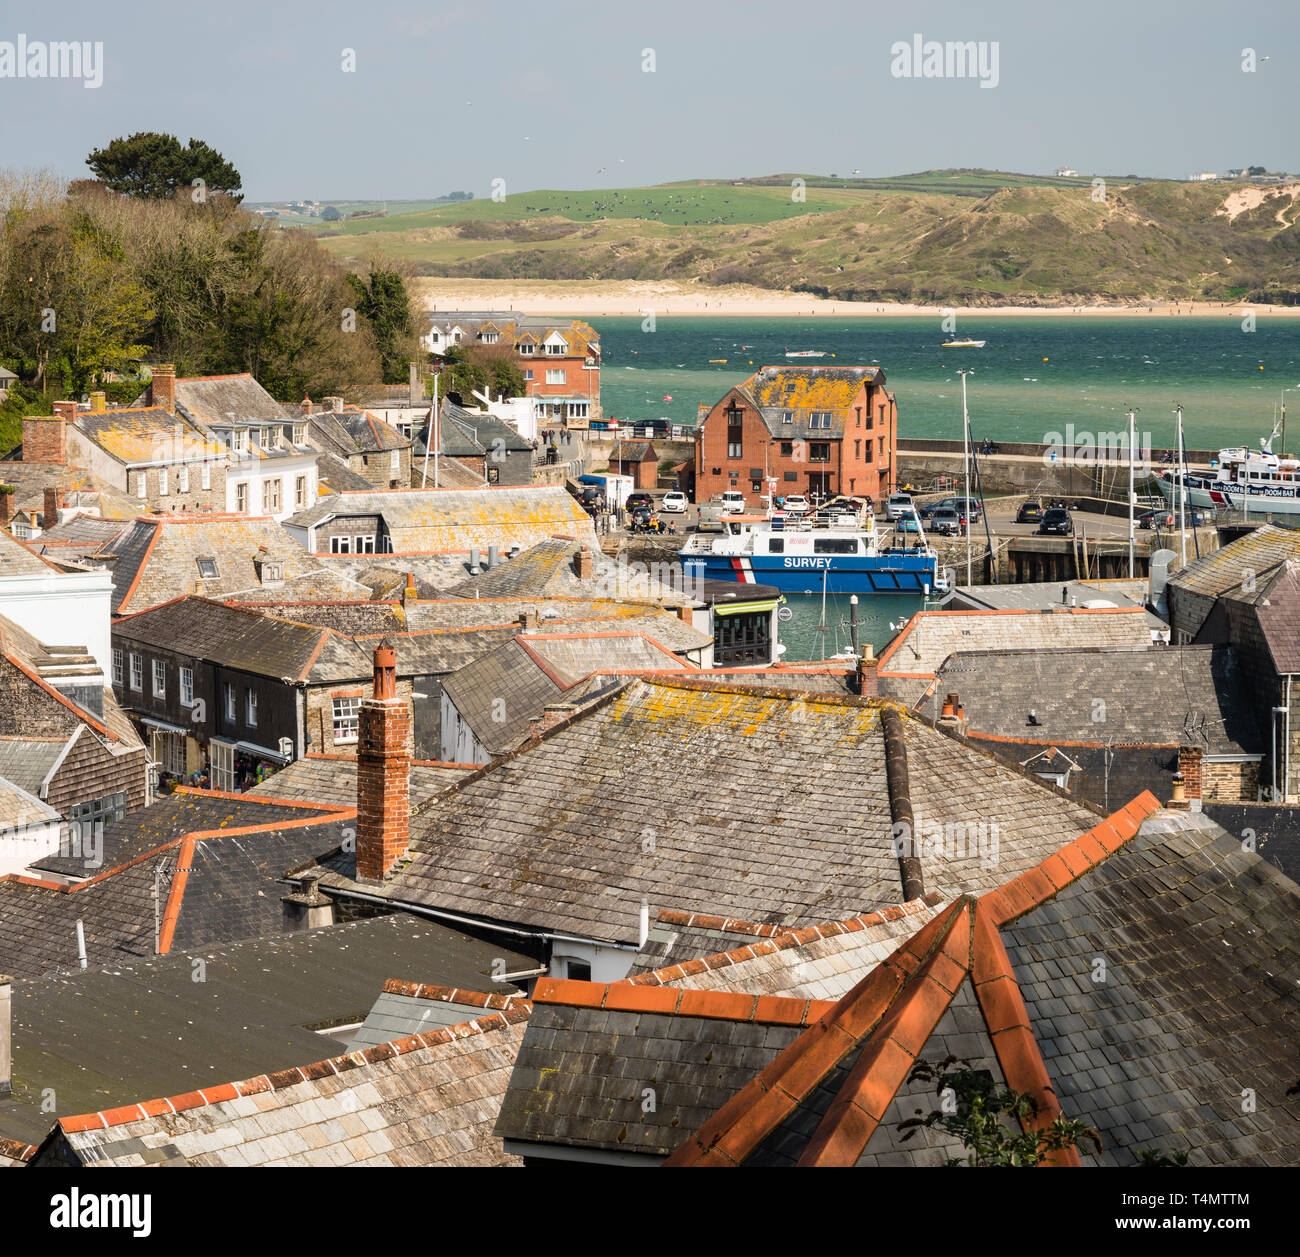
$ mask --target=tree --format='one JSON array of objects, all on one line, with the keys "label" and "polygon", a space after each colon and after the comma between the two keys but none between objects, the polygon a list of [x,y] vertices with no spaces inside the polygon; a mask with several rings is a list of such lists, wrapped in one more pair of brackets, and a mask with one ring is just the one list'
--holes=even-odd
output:
[{"label": "tree", "polygon": [[408,365],[415,353],[416,341],[409,297],[402,276],[378,263],[372,263],[367,282],[355,275],[348,275],[348,281],[356,296],[356,309],[369,323],[379,352],[383,380],[387,383],[399,383],[407,379]]},{"label": "tree", "polygon": [[239,202],[242,179],[237,170],[205,142],[191,138],[185,147],[174,135],[152,132],[139,132],[127,138],[115,138],[107,147],[92,151],[87,158],[87,166],[109,189],[132,196],[153,199],[170,198],[180,190],[193,188],[201,182],[208,193],[221,193]]},{"label": "tree", "polygon": [[340,221],[343,217],[342,213],[335,207],[331,205],[324,208],[321,212],[321,220],[329,222]]},{"label": "tree", "polygon": [[1031,1124],[1039,1109],[1033,1097],[996,1084],[987,1072],[970,1069],[967,1063],[950,1056],[936,1066],[920,1060],[913,1068],[909,1081],[933,1082],[940,1099],[940,1108],[900,1123],[900,1128],[908,1131],[901,1140],[906,1141],[920,1128],[938,1129],[959,1139],[969,1155],[948,1159],[948,1166],[995,1167],[1040,1167],[1051,1152],[1073,1147],[1084,1138],[1101,1150],[1100,1136],[1083,1122],[1057,1116],[1050,1125],[1040,1128]]},{"label": "tree", "polygon": [[445,353],[442,367],[438,372],[440,393],[445,396],[457,393],[466,404],[471,404],[474,392],[487,393],[494,398],[498,396],[515,397],[526,395],[526,383],[521,370],[508,348],[500,345],[451,346]]}]

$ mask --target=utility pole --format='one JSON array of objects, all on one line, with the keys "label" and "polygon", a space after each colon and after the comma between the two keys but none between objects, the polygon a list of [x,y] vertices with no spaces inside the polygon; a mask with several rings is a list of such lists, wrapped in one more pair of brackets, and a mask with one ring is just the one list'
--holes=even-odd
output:
[{"label": "utility pole", "polygon": [[967,586],[973,585],[970,519],[970,464],[969,441],[969,422],[967,406],[967,384],[966,377],[971,369],[963,369],[958,372],[962,378],[963,437],[963,454],[965,489],[964,507],[967,519],[966,534]]},{"label": "utility pole", "polygon": [[1135,446],[1135,407],[1128,410],[1129,430],[1129,559],[1128,570],[1129,580],[1134,579],[1135,575]]},{"label": "utility pole", "polygon": [[1185,569],[1187,562],[1186,531],[1186,520],[1185,505],[1186,501],[1185,454],[1183,443],[1182,403],[1176,403],[1177,429],[1176,427],[1177,453],[1176,472],[1178,479],[1178,513],[1181,542],[1181,564]]}]

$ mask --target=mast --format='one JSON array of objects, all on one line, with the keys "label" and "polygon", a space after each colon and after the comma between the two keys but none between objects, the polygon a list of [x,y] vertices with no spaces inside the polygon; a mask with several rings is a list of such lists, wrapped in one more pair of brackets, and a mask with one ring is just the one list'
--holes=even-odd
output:
[{"label": "mast", "polygon": [[1131,407],[1128,412],[1129,428],[1129,555],[1128,573],[1130,580],[1134,579],[1135,571],[1135,410]]},{"label": "mast", "polygon": [[1177,451],[1177,472],[1179,488],[1178,507],[1179,528],[1181,539],[1181,565],[1186,568],[1187,561],[1185,504],[1186,500],[1185,455],[1183,444],[1182,403],[1176,403],[1177,424],[1176,429]]},{"label": "mast", "polygon": [[966,540],[967,574],[967,587],[973,584],[972,571],[971,534],[969,516],[970,486],[969,422],[967,406],[967,383],[966,379],[969,369],[963,369],[958,372],[962,378],[963,435],[963,456],[965,487],[965,504],[967,517]]}]

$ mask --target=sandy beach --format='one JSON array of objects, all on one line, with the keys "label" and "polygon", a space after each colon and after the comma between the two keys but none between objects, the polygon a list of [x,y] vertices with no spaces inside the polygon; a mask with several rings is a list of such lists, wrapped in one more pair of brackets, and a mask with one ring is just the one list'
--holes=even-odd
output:
[{"label": "sandy beach", "polygon": [[740,285],[711,288],[674,282],[516,281],[417,278],[409,282],[418,299],[429,311],[514,310],[532,314],[588,316],[655,316],[834,317],[860,317],[941,316],[949,312],[968,317],[1052,316],[1242,318],[1249,309],[1258,317],[1300,317],[1300,307],[1201,302],[1131,304],[1122,306],[1006,306],[946,307],[896,303],[886,304],[822,300],[810,295],[761,289]]}]

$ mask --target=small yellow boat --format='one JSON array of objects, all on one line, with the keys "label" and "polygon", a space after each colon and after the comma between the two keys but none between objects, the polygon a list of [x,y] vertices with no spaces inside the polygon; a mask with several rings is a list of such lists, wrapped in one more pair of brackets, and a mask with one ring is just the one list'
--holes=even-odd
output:
[{"label": "small yellow boat", "polygon": [[712,359],[714,360],[709,360],[709,364],[714,365],[725,365],[728,360],[724,359]]}]

